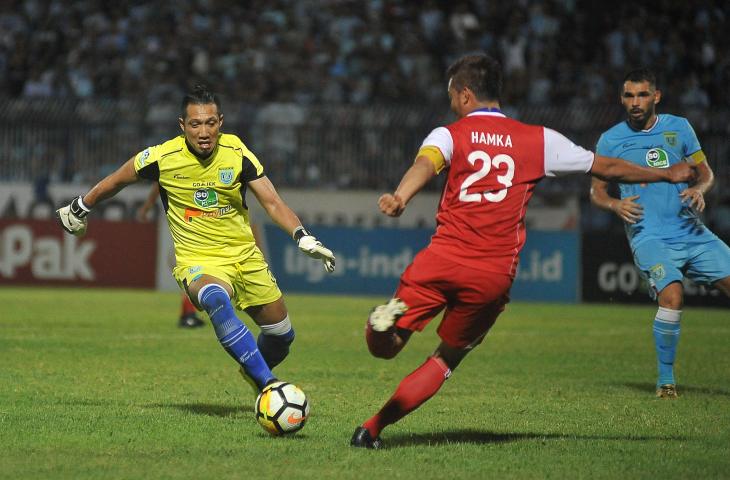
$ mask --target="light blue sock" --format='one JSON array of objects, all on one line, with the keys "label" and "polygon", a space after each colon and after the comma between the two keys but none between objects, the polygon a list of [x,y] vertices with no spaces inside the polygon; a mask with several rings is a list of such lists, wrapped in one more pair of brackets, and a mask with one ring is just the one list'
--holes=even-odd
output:
[{"label": "light blue sock", "polygon": [[261,332],[258,337],[257,345],[268,365],[272,369],[283,361],[289,353],[289,349],[295,337],[295,333],[293,329],[288,315],[281,321],[272,325],[261,325]]},{"label": "light blue sock", "polygon": [[657,387],[666,384],[675,384],[673,369],[678,341],[679,342],[681,310],[675,310],[659,307],[653,325],[653,331],[657,356],[658,374]]},{"label": "light blue sock", "polygon": [[226,351],[241,364],[246,374],[252,378],[261,389],[268,383],[275,378],[258,349],[252,334],[236,315],[226,291],[218,284],[208,284],[201,289],[198,295],[199,303],[209,315],[219,341]]}]

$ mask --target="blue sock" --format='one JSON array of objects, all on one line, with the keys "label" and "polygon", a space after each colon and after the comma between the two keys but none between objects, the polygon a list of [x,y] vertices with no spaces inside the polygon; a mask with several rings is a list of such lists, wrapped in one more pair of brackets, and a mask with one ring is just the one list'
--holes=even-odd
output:
[{"label": "blue sock", "polygon": [[680,326],[681,310],[675,310],[659,307],[653,325],[653,331],[657,356],[658,374],[657,387],[666,384],[676,384],[673,369],[680,332]]},{"label": "blue sock", "polygon": [[273,368],[282,362],[289,353],[289,348],[296,336],[291,324],[288,314],[282,321],[272,325],[261,325],[261,332],[258,337],[257,345],[269,367]]},{"label": "blue sock", "polygon": [[258,349],[252,334],[236,315],[227,293],[221,286],[214,284],[208,284],[201,289],[198,296],[199,303],[209,315],[219,341],[226,351],[241,364],[244,370],[256,383],[261,388],[275,378]]}]

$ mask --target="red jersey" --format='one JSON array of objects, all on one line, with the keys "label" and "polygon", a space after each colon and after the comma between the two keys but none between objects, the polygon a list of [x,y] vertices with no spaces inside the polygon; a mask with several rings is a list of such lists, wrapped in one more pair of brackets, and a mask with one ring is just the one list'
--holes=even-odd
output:
[{"label": "red jersey", "polygon": [[438,224],[428,249],[441,256],[469,267],[515,276],[519,256],[526,239],[524,219],[527,206],[536,185],[542,178],[562,173],[588,172],[592,166],[593,153],[575,145],[559,133],[541,126],[528,125],[506,117],[499,112],[477,110],[454,123],[434,130],[424,141],[423,146],[435,146],[440,149],[449,168],[447,180],[440,202],[436,218]]}]

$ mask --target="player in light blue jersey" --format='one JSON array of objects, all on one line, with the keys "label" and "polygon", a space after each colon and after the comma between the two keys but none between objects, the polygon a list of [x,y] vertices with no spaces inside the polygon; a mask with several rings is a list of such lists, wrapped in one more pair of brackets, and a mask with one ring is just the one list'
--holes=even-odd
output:
[{"label": "player in light blue jersey", "polygon": [[656,77],[650,69],[639,69],[631,72],[624,78],[621,101],[628,115],[627,121],[617,124],[602,134],[595,149],[597,154],[626,159],[639,165],[664,169],[683,160],[696,165],[697,178],[691,185],[684,183],[620,184],[620,199],[608,195],[608,183],[593,177],[590,200],[599,207],[614,212],[623,220],[636,265],[648,281],[652,298],[658,300],[658,309],[653,326],[658,365],[657,397],[675,398],[677,394],[673,368],[680,331],[680,321],[683,304],[683,275],[697,283],[713,285],[730,297],[730,248],[704,225],[698,215],[705,207],[704,196],[714,183],[714,176],[693,129],[687,119],[673,115],[656,113],[656,106],[661,98],[661,92],[656,87]]}]

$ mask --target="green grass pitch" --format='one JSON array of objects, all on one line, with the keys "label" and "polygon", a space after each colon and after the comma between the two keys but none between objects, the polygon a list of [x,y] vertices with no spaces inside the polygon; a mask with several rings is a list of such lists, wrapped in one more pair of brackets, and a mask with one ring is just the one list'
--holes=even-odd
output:
[{"label": "green grass pitch", "polygon": [[728,478],[730,467],[730,315],[729,310],[685,308],[677,369],[680,398],[674,402],[653,398],[655,368],[651,324],[655,307],[511,303],[481,347],[469,355],[436,397],[383,434],[387,449],[369,452],[348,446],[353,428],[379,408],[403,377],[421,363],[436,345],[435,323],[414,338],[398,358],[388,361],[370,358],[363,339],[364,318],[381,298],[287,295],[287,302],[298,336],[290,357],[276,371],[280,378],[301,386],[311,400],[312,412],[306,428],[292,437],[272,438],[254,422],[252,393],[239,377],[234,363],[218,345],[210,325],[195,331],[177,329],[178,294],[141,291],[1,288],[0,299],[0,479],[42,478],[109,479],[407,478]]}]

